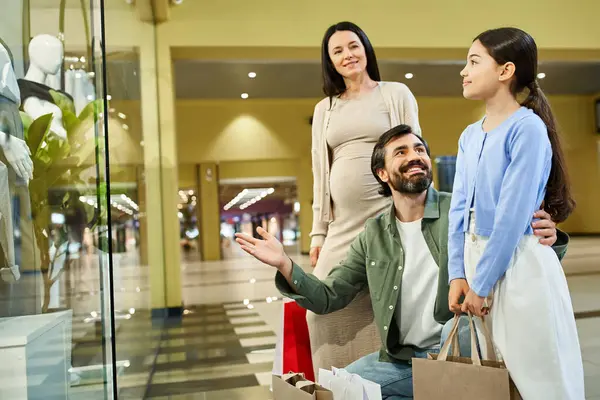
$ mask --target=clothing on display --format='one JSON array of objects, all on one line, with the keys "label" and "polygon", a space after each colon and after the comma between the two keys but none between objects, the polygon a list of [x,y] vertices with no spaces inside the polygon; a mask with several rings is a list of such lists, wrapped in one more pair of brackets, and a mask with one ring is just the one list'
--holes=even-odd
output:
[{"label": "clothing on display", "polygon": [[15,256],[13,236],[14,235],[10,193],[8,177],[8,169],[5,164],[0,162],[0,245],[4,258],[0,272],[0,277],[6,282],[17,281],[20,277],[19,267],[15,263]]},{"label": "clothing on display", "polygon": [[15,103],[19,106],[20,102],[19,87],[18,89],[17,80],[14,71],[14,64],[12,55],[8,47],[4,45],[4,44],[0,38],[0,95]]},{"label": "clothing on display", "polygon": [[[14,169],[20,181],[28,181],[32,176],[33,164],[29,156],[29,151],[23,139],[24,135],[22,123],[19,112],[19,107],[21,103],[20,91],[14,71],[13,57],[8,47],[0,39],[0,146],[4,157]],[[10,179],[10,172],[6,164],[0,161],[0,249],[2,253],[0,260],[0,278],[6,282],[14,282],[20,278],[20,271],[15,259],[12,200],[12,185],[9,181],[19,184],[18,179]]]}]

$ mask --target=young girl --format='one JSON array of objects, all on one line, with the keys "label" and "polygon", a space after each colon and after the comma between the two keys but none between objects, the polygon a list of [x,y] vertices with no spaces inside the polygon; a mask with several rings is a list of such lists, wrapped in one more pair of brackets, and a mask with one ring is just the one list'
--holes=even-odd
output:
[{"label": "young girl", "polygon": [[[485,118],[467,127],[460,138],[450,215],[449,240],[450,309],[457,313],[469,311],[478,316],[490,314],[485,320],[491,330],[494,342],[524,400],[584,400],[583,368],[574,316],[566,280],[558,259],[552,249],[539,243],[530,226],[532,213],[542,206],[551,214],[553,221],[562,222],[571,214],[575,204],[571,196],[566,167],[552,110],[537,82],[537,47],[532,37],[524,31],[514,28],[501,28],[484,32],[475,39],[468,53],[467,64],[462,73],[464,98],[486,101]],[[521,105],[516,98],[526,88],[529,94]],[[466,295],[462,306],[458,304],[460,295]]]}]

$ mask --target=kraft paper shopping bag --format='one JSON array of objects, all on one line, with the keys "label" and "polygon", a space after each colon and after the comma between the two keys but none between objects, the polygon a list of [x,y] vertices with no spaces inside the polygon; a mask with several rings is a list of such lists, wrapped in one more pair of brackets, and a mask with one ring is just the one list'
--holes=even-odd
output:
[{"label": "kraft paper shopping bag", "polygon": [[[430,354],[428,359],[412,358],[414,400],[462,400],[467,399],[490,400],[521,400],[521,397],[513,383],[503,362],[496,360],[494,351],[488,352],[493,359],[487,360],[481,360],[478,351],[475,331],[472,316],[469,314],[469,322],[471,337],[471,358],[460,357],[458,342],[454,339],[458,334],[458,315],[455,319],[453,328],[439,355]],[[487,329],[483,329],[487,348],[493,348],[493,342]],[[448,355],[450,343],[454,343],[452,356]]]}]

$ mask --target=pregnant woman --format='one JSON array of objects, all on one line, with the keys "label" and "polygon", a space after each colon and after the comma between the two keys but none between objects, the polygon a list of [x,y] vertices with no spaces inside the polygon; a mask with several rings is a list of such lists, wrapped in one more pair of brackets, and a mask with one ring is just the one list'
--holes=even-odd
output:
[{"label": "pregnant woman", "polygon": [[[332,26],[327,30],[322,43],[322,64],[325,98],[315,106],[312,129],[312,156],[314,180],[313,225],[311,236],[311,263],[315,267],[314,274],[322,280],[340,262],[368,218],[375,217],[389,207],[390,199],[379,194],[380,186],[370,171],[370,160],[374,146],[381,134],[393,127],[403,123],[411,126],[414,132],[420,135],[416,100],[406,85],[393,82],[381,82],[375,53],[365,33],[353,23],[343,22]],[[368,293],[362,293],[346,309],[322,316],[309,312],[307,316],[315,371],[319,368],[343,367],[365,355],[376,351],[381,343],[373,321],[372,307]]]}]

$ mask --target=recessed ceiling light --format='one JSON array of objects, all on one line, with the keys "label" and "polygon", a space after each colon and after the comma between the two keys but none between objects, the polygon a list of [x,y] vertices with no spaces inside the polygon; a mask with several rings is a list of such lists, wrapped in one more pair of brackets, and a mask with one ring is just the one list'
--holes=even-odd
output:
[{"label": "recessed ceiling light", "polygon": [[405,73],[405,78],[407,79],[411,79],[415,76],[411,73],[407,73],[406,75]]},{"label": "recessed ceiling light", "polygon": [[544,73],[538,73],[537,76],[538,79],[544,79],[546,76],[546,74]]},{"label": "recessed ceiling light", "polygon": [[249,78],[253,79],[258,75],[254,72],[249,72],[248,75]]},{"label": "recessed ceiling light", "polygon": [[241,96],[242,99],[247,99],[249,97],[248,93],[242,93]]}]

